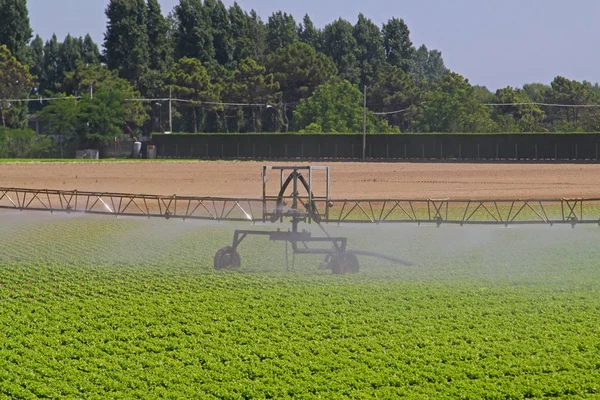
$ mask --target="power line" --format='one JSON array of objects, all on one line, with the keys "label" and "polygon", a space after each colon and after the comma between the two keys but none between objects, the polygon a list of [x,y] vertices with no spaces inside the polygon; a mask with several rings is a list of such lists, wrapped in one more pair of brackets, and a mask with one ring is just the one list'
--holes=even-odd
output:
[{"label": "power line", "polygon": [[557,107],[584,108],[596,108],[600,107],[600,104],[582,104],[578,105],[562,104],[547,103],[533,102],[529,102],[525,103],[484,103],[483,106],[527,106],[536,105],[538,106]]},{"label": "power line", "polygon": [[409,108],[405,108],[405,109],[388,112],[373,112],[374,115],[386,115],[399,114],[407,111],[411,109]]},{"label": "power line", "polygon": [[[183,103],[196,103],[199,105],[211,105],[239,107],[261,107],[274,108],[274,105],[267,103],[216,102],[207,102],[175,98],[132,98],[123,100],[127,102],[167,102],[169,101]],[[510,106],[530,106],[534,105],[538,106],[549,107],[578,108],[600,108],[600,104],[567,104],[553,103],[531,102],[519,102],[517,103],[483,103],[482,105],[491,107]],[[65,97],[44,97],[13,99],[0,99],[5,102],[14,103],[46,102],[64,100],[80,100],[83,96],[69,96]],[[409,111],[411,107],[388,112],[374,112],[373,115],[391,115]],[[299,102],[286,103],[287,107],[296,105]],[[423,105],[427,103],[424,102],[417,105]],[[375,106],[373,103],[369,106]],[[382,104],[377,104],[381,106]]]},{"label": "power line", "polygon": [[[166,102],[170,101],[182,103],[196,103],[199,105],[219,105],[226,106],[249,107],[251,106],[273,108],[276,106],[266,103],[244,103],[222,102],[205,102],[192,100],[173,98],[132,98],[130,99],[124,99],[125,102]],[[70,96],[66,97],[50,97],[46,98],[42,97],[23,99],[2,99],[3,102],[14,103],[44,102],[62,100],[78,100],[83,98],[80,96]]]}]

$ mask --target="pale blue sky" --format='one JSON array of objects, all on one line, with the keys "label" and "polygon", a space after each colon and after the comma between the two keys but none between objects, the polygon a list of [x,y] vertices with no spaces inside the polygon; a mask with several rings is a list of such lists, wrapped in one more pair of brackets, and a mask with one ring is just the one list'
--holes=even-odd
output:
[{"label": "pale blue sky", "polygon": [[[307,12],[320,28],[340,16],[354,23],[360,11],[379,25],[393,16],[403,18],[410,28],[413,42],[441,50],[448,67],[465,76],[474,84],[486,85],[492,90],[510,85],[519,86],[531,82],[548,83],[557,75],[579,80],[600,81],[600,54],[597,50],[600,33],[600,0],[368,0],[303,0],[299,1],[255,0],[239,0],[239,4],[247,11],[253,8],[266,20],[271,13],[279,9],[293,14],[299,22]],[[90,33],[101,46],[106,22],[104,11],[108,0],[28,0],[32,28],[46,40],[55,31],[61,40],[68,33],[78,36]],[[179,0],[160,0],[164,13],[168,14]],[[226,5],[231,5],[234,0],[223,0]]]}]

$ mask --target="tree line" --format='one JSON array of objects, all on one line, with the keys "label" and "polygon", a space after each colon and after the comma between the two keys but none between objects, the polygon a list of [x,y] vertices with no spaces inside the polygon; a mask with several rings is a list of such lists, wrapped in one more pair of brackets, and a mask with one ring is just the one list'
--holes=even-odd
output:
[{"label": "tree line", "polygon": [[[166,17],[157,0],[111,0],[105,11],[107,22],[102,48],[88,35],[81,37],[66,36],[61,42],[55,35],[46,39],[34,35],[29,22],[26,0],[0,0],[0,105],[1,125],[5,128],[26,128],[28,116],[39,115],[48,125],[49,133],[64,138],[67,146],[103,145],[119,134],[142,135],[169,130],[184,132],[361,132],[363,128],[363,97],[367,94],[367,132],[567,132],[600,130],[600,111],[594,106],[600,104],[600,89],[596,83],[574,81],[558,76],[550,84],[534,83],[518,88],[508,87],[492,92],[484,87],[471,85],[467,79],[446,67],[441,52],[412,44],[409,27],[401,18],[392,17],[380,27],[361,13],[353,23],[340,18],[321,28],[315,26],[308,14],[299,20],[279,10],[264,20],[253,10],[247,12],[237,4],[227,7],[219,0],[181,0]],[[41,97],[61,100],[23,102],[18,99],[36,99]],[[170,121],[168,98],[174,99]],[[554,107],[541,104],[563,104],[569,107]]]}]

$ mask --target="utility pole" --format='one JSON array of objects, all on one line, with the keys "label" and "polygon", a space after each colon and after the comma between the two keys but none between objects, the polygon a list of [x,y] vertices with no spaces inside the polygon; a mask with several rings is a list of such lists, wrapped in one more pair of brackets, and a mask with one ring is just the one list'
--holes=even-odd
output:
[{"label": "utility pole", "polygon": [[169,91],[169,132],[172,133],[172,89],[170,86]]},{"label": "utility pole", "polygon": [[366,131],[367,111],[367,106],[366,108],[367,100],[367,87],[365,84],[364,89],[364,94],[363,115],[363,151],[362,158],[364,162],[366,159]]},{"label": "utility pole", "polygon": [[90,99],[93,99],[93,83],[94,82],[90,83]]}]

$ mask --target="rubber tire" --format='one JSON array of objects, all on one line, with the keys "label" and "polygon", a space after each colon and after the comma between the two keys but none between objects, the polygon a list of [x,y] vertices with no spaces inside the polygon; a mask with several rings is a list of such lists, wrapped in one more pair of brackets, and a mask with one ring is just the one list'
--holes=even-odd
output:
[{"label": "rubber tire", "polygon": [[231,246],[227,246],[217,251],[214,258],[214,268],[217,270],[230,270],[239,269],[241,266],[241,258],[238,252],[234,250]]},{"label": "rubber tire", "polygon": [[357,274],[360,268],[359,266],[359,262],[355,254],[349,253],[344,253],[340,256],[333,256],[331,262],[332,270],[333,274],[341,275],[350,274]]}]

